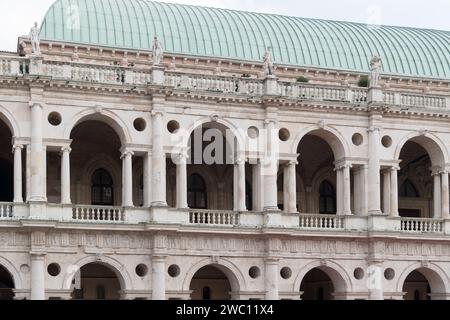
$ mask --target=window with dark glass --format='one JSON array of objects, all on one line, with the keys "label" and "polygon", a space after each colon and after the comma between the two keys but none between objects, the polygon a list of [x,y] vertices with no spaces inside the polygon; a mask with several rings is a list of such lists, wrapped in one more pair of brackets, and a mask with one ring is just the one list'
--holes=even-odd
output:
[{"label": "window with dark glass", "polygon": [[204,287],[202,290],[202,299],[205,300],[209,300],[211,299],[210,288],[208,287]]},{"label": "window with dark glass", "polygon": [[336,212],[336,194],[334,188],[331,184],[331,183],[326,180],[324,180],[321,184],[319,188],[319,192],[320,196],[319,201],[319,212],[322,214],[335,214]]},{"label": "window with dark glass", "polygon": [[207,199],[206,186],[205,182],[201,176],[197,174],[193,174],[188,177],[188,205],[190,208],[201,209],[207,209]]},{"label": "window with dark glass", "polygon": [[91,201],[93,205],[113,205],[114,200],[113,197],[113,181],[111,175],[104,169],[102,168],[95,171],[92,177],[92,184]]},{"label": "window with dark glass", "polygon": [[419,197],[417,190],[413,184],[409,179],[406,179],[400,187],[399,190],[399,196],[402,197]]}]

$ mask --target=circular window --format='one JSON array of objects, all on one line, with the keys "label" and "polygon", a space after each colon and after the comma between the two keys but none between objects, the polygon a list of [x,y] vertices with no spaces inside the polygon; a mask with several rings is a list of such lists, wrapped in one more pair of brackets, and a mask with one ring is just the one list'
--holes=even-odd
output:
[{"label": "circular window", "polygon": [[47,270],[48,274],[49,274],[54,277],[59,275],[61,270],[60,265],[56,263],[52,263],[48,265]]},{"label": "circular window", "polygon": [[167,123],[167,128],[170,133],[176,133],[180,127],[179,123],[176,120],[172,120]]},{"label": "circular window", "polygon": [[148,267],[144,264],[140,264],[136,266],[135,270],[136,274],[140,277],[143,277],[147,275],[148,271]]},{"label": "circular window", "polygon": [[362,268],[358,267],[359,268],[355,268],[354,273],[353,273],[355,278],[359,280],[363,278],[364,276],[364,270]]},{"label": "circular window", "polygon": [[136,130],[142,132],[140,131],[144,131],[146,127],[146,121],[142,118],[138,118],[134,120],[133,125]]},{"label": "circular window", "polygon": [[60,125],[62,121],[62,119],[61,115],[57,112],[51,112],[48,116],[48,121],[51,125],[56,126]]},{"label": "circular window", "polygon": [[361,145],[363,142],[363,136],[359,133],[355,133],[354,135],[353,133],[352,140],[353,144],[357,146]]},{"label": "circular window", "polygon": [[280,274],[283,279],[288,279],[290,278],[292,274],[292,270],[288,267],[284,267],[280,270]]},{"label": "circular window", "polygon": [[386,269],[385,269],[384,273],[384,277],[388,280],[392,280],[395,276],[395,272],[392,268],[388,268]]},{"label": "circular window", "polygon": [[173,264],[169,266],[168,270],[168,274],[172,277],[177,277],[180,273],[180,267],[178,265],[174,264]]},{"label": "circular window", "polygon": [[254,279],[258,278],[259,277],[261,272],[260,273],[260,269],[256,266],[252,266],[249,270],[249,276]]},{"label": "circular window", "polygon": [[279,130],[279,139],[282,141],[287,141],[289,139],[290,135],[290,133],[288,129],[284,128],[283,128]]},{"label": "circular window", "polygon": [[390,136],[389,136],[386,135],[382,137],[381,141],[383,146],[387,148],[389,148],[392,144],[392,140]]},{"label": "circular window", "polygon": [[255,139],[259,136],[259,131],[257,127],[251,126],[250,128],[249,126],[247,133],[250,138]]}]

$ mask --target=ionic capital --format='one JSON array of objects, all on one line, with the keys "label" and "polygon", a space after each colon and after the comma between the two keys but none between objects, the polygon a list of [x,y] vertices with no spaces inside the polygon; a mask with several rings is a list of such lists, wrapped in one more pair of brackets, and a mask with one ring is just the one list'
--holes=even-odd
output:
[{"label": "ionic capital", "polygon": [[41,109],[43,108],[41,103],[39,102],[33,101],[29,101],[29,107],[31,108],[36,107],[40,107]]},{"label": "ionic capital", "polygon": [[152,110],[151,113],[152,116],[156,116],[159,115],[162,117],[164,115],[164,111],[160,110]]},{"label": "ionic capital", "polygon": [[66,152],[70,154],[70,153],[72,150],[73,149],[69,146],[63,146],[61,149],[61,154]]},{"label": "ionic capital", "polygon": [[14,153],[17,149],[21,150],[25,147],[23,145],[19,144],[14,144],[12,147],[12,153]]},{"label": "ionic capital", "polygon": [[131,156],[130,157],[134,155],[134,152],[130,150],[127,150],[123,151],[121,156],[120,159],[123,159],[127,157],[127,156]]}]

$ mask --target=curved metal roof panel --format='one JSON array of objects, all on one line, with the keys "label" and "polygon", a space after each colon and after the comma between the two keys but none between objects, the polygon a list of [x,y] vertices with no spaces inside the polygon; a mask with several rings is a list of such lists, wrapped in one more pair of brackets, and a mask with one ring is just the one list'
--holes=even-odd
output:
[{"label": "curved metal roof panel", "polygon": [[376,53],[383,59],[383,73],[439,78],[450,78],[450,31],[388,26],[374,26],[358,23],[342,22],[267,14],[138,0],[57,0],[49,9],[43,21],[41,29],[41,37],[46,40],[79,43],[140,50],[149,50],[154,36],[158,36],[167,52],[203,56],[211,56],[246,60],[261,61],[265,48],[270,46],[275,63],[281,64],[361,71],[368,71],[370,58]]}]

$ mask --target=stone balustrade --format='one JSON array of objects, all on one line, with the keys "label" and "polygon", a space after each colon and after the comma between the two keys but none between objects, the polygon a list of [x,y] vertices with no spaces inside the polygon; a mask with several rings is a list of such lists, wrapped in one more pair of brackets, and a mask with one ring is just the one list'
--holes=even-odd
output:
[{"label": "stone balustrade", "polygon": [[[76,62],[68,62],[43,60],[42,65],[37,73],[56,79],[83,82],[123,85],[145,85],[153,83],[152,70],[133,67],[129,66],[88,64]],[[264,79],[248,77],[242,77],[184,73],[168,70],[164,70],[164,85],[183,90],[225,94],[244,95],[258,97],[265,95]],[[364,104],[368,102],[368,89],[364,88],[345,86],[323,85],[295,82],[277,81],[275,92],[281,96],[291,99],[344,102],[354,104]],[[409,107],[441,109],[450,109],[450,98],[436,95],[407,93],[388,90],[383,90],[383,101],[386,105]],[[0,75],[9,76],[25,75],[30,73],[30,58],[11,56],[0,56]]]},{"label": "stone balustrade", "polygon": [[90,222],[124,222],[124,210],[119,207],[109,207],[101,206],[103,207],[87,206],[74,206],[72,210],[73,216],[72,214],[72,219],[77,221]]},{"label": "stone balustrade", "polygon": [[211,225],[234,226],[239,225],[239,213],[237,212],[221,210],[204,210],[197,209],[193,210],[189,210],[189,224]]},{"label": "stone balustrade", "polygon": [[[213,227],[226,227],[261,228],[266,226],[265,212],[248,211],[240,212],[228,210],[195,209],[157,208],[129,207],[119,207],[76,205],[41,204],[47,208],[41,211],[46,216],[30,216],[31,208],[29,204],[0,203],[0,220],[6,221],[11,220],[21,220],[34,219],[65,222],[107,223],[136,224],[148,223],[166,225],[199,225]],[[291,215],[293,219],[282,219],[284,213],[280,212],[280,223],[266,227],[272,227],[289,230],[295,229],[308,231],[331,232],[362,232],[367,231],[420,234],[424,233],[431,234],[441,234],[450,235],[450,219],[391,217],[380,215],[363,216],[359,215],[333,215],[300,213]]]},{"label": "stone balustrade", "polygon": [[344,216],[334,215],[312,214],[300,214],[299,219],[299,229],[318,230],[344,230],[344,224],[345,218]]},{"label": "stone balustrade", "polygon": [[0,203],[0,219],[12,219],[14,216],[14,208],[13,204],[9,203]]},{"label": "stone balustrade", "polygon": [[437,219],[415,218],[401,218],[400,222],[401,226],[400,230],[403,232],[409,232],[413,233],[417,232],[428,233],[442,233],[444,229],[443,226],[444,224],[442,220]]}]

